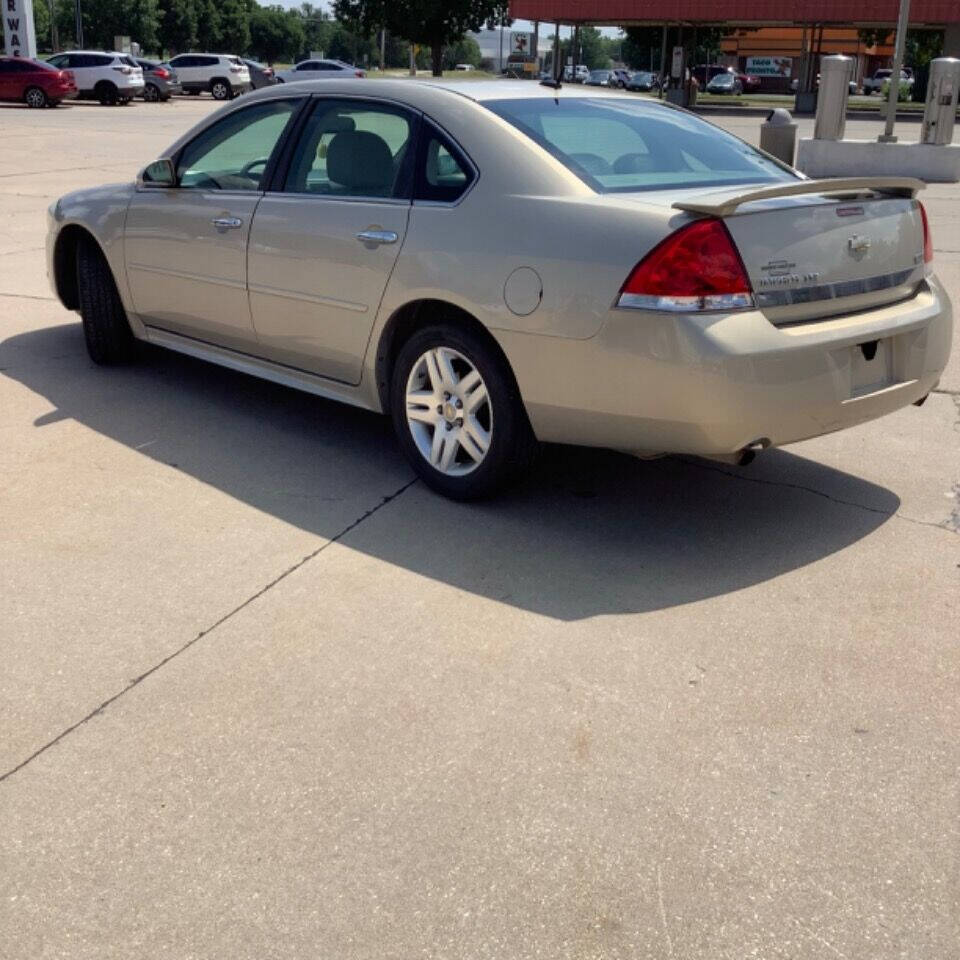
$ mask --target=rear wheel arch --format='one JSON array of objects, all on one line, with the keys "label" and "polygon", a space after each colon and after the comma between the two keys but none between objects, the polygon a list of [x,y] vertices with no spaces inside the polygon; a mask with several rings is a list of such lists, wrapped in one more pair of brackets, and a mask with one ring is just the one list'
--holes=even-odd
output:
[{"label": "rear wheel arch", "polygon": [[502,360],[519,390],[511,365],[499,343],[486,326],[471,313],[447,301],[435,299],[418,299],[410,302],[395,310],[386,323],[379,337],[374,361],[377,393],[383,411],[389,414],[391,381],[398,356],[406,342],[419,330],[442,323],[469,329],[486,341]]}]

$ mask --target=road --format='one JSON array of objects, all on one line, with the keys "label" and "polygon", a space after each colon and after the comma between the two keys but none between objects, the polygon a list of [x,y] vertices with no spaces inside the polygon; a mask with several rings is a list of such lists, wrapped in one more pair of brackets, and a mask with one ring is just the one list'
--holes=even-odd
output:
[{"label": "road", "polygon": [[[46,204],[71,189],[127,178],[212,107],[208,99],[114,109],[82,104],[49,112],[0,107],[0,560],[0,955],[7,960],[150,960],[652,958],[960,958],[960,358],[925,405],[855,429],[768,453],[744,470],[685,457],[642,462],[612,453],[550,448],[529,480],[497,502],[465,506],[442,501],[413,480],[384,419],[156,350],[128,369],[97,369],[86,359],[78,320],[51,298],[42,264]],[[960,192],[954,184],[926,191],[940,274],[960,303]],[[756,117],[720,121],[755,141]]]}]

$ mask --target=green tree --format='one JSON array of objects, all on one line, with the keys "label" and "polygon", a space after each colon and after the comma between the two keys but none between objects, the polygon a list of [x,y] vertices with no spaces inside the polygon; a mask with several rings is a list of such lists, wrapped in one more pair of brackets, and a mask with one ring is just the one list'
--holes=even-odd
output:
[{"label": "green tree", "polygon": [[303,19],[300,11],[286,10],[280,6],[262,7],[257,5],[250,18],[250,48],[256,57],[269,63],[277,62],[296,61],[304,51],[305,37]]},{"label": "green tree", "polygon": [[51,34],[51,11],[46,0],[36,0],[33,6],[34,29],[38,51],[49,49],[53,51],[54,47]]},{"label": "green tree", "polygon": [[[83,19],[83,40],[86,47],[94,49],[113,50],[115,36],[128,36],[147,50],[156,49],[159,43],[161,14],[157,0],[89,0],[82,5]],[[57,0],[55,8],[56,24],[61,47],[77,45],[75,18],[75,6],[73,0]],[[46,0],[35,0],[38,4]]]},{"label": "green tree", "polygon": [[473,37],[466,37],[445,47],[443,53],[443,63],[444,69],[454,69],[459,64],[468,64],[475,68],[479,67],[482,57],[480,47]]},{"label": "green tree", "polygon": [[[944,36],[943,31],[924,29],[911,29],[906,33],[904,63],[912,67],[924,67],[933,59],[941,56]],[[859,39],[868,46],[892,43],[894,39],[894,31],[887,29],[863,29],[858,31]]]},{"label": "green tree", "polygon": [[442,53],[444,45],[457,41],[468,31],[477,30],[503,5],[495,0],[335,0],[333,5],[335,16],[339,20],[358,24],[363,34],[370,35],[383,27],[414,43],[427,45],[431,48],[432,72],[436,77],[442,74]]},{"label": "green tree", "polygon": [[219,52],[221,45],[221,15],[216,0],[193,0],[197,21],[197,40],[199,47],[203,50],[211,52]]},{"label": "green tree", "polygon": [[164,4],[160,28],[160,41],[161,53],[181,53],[195,48],[198,43],[198,24],[196,10],[192,0],[163,0]]},{"label": "green tree", "polygon": [[[720,43],[726,31],[718,27],[700,27],[695,31],[690,27],[684,28],[681,36],[677,27],[669,27],[667,31],[667,64],[659,67],[668,66],[673,46],[683,45],[687,53],[688,63],[692,66],[715,60],[720,47]],[[645,67],[649,64],[650,50],[654,50],[655,62],[659,64],[660,53],[663,39],[663,28],[659,26],[652,27],[626,27],[622,57],[630,66]]]},{"label": "green tree", "polygon": [[250,15],[247,7],[239,0],[222,0],[220,10],[220,44],[224,51],[230,53],[243,54],[249,52],[251,43],[250,22]]}]

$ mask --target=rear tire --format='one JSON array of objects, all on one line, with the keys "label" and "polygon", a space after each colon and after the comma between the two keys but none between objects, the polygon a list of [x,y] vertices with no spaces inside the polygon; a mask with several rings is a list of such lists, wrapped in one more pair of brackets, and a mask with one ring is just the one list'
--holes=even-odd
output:
[{"label": "rear tire", "polygon": [[[399,444],[417,474],[435,491],[456,500],[473,500],[495,494],[531,464],[537,446],[512,371],[498,350],[482,335],[453,323],[440,323],[415,332],[401,349],[392,373],[390,399],[392,420]],[[444,375],[438,383],[433,370]]]},{"label": "rear tire", "polygon": [[45,93],[40,87],[32,86],[27,88],[24,94],[24,101],[29,108],[36,109],[45,107],[51,103]]},{"label": "rear tire", "polygon": [[102,81],[96,85],[94,92],[95,96],[101,105],[106,106],[112,106],[117,104],[118,100],[118,92],[115,85],[107,81]]},{"label": "rear tire", "polygon": [[93,240],[88,239],[80,243],[77,252],[77,275],[78,297],[86,345],[91,360],[100,365],[115,365],[125,363],[132,359],[135,349],[135,342],[111,271],[102,252]]},{"label": "rear tire", "polygon": [[232,98],[232,91],[229,83],[223,80],[215,79],[210,83],[210,91],[214,99],[220,101],[228,100]]},{"label": "rear tire", "polygon": [[157,102],[161,100],[161,96],[159,88],[154,83],[148,83],[145,87],[143,95],[144,102]]}]

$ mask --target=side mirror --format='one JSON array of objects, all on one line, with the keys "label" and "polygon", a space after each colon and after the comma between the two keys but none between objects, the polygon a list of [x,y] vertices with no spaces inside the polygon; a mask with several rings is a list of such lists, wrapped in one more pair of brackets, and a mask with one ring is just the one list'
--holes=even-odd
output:
[{"label": "side mirror", "polygon": [[167,188],[176,186],[176,173],[173,162],[168,158],[162,158],[147,165],[140,174],[137,181],[138,186]]}]

